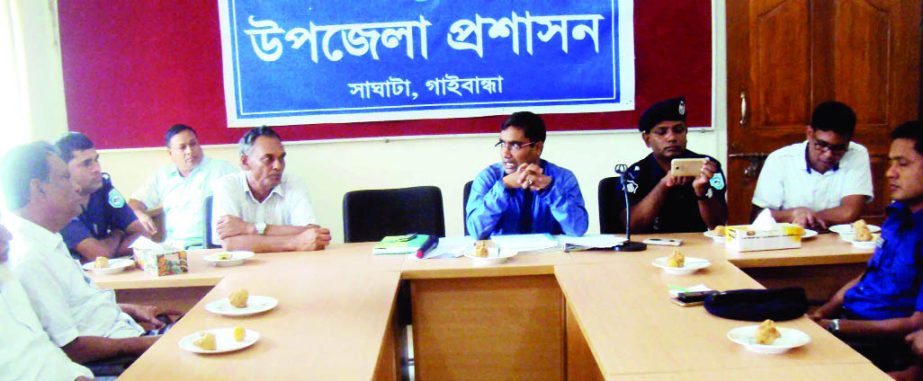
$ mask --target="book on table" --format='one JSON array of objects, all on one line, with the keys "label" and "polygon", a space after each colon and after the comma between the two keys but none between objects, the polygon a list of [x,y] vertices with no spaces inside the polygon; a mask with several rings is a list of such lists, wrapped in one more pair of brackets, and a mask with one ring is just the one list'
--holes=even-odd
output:
[{"label": "book on table", "polygon": [[406,234],[408,235],[386,236],[373,248],[373,254],[414,254],[423,247],[429,240],[431,236],[424,234]]}]

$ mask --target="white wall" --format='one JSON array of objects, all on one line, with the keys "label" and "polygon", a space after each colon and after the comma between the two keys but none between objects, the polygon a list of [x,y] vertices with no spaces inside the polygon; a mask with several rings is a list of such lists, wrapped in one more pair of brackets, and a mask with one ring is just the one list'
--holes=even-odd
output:
[{"label": "white wall", "polygon": [[[460,136],[439,136],[405,139],[380,139],[326,142],[291,142],[286,145],[289,154],[288,171],[308,181],[314,205],[321,223],[331,228],[337,241],[342,241],[342,196],[349,190],[431,185],[442,188],[448,235],[462,235],[462,186],[484,168],[500,156],[493,146],[497,138],[495,134]],[[34,139],[54,139],[67,130],[55,1],[3,0],[14,3],[13,12],[20,14],[28,70],[27,77],[31,123],[29,136]],[[596,190],[598,180],[611,175],[615,163],[632,163],[649,153],[636,131],[597,133],[551,133],[545,147],[544,158],[575,171],[590,215],[590,233],[599,232]],[[712,0],[713,20],[713,127],[690,132],[689,148],[700,153],[713,155],[726,164],[726,114],[727,104],[724,0]],[[169,162],[164,148],[105,150],[101,152],[102,165],[113,177],[116,186],[128,195],[138,188],[154,169]],[[237,162],[236,146],[206,146],[206,155]]]},{"label": "white wall", "polygon": [[[499,139],[496,133],[464,136],[442,136],[407,139],[378,139],[362,141],[320,142],[287,142],[287,172],[302,177],[308,184],[313,204],[321,224],[330,228],[336,242],[343,241],[342,198],[350,190],[392,188],[434,184],[442,190],[446,222],[446,233],[451,236],[463,234],[462,188],[465,182],[472,180],[480,170],[499,159],[499,151],[492,145]],[[578,179],[590,217],[590,233],[598,233],[597,185],[601,178],[613,176],[613,166],[618,163],[629,164],[642,158],[649,153],[637,131],[598,133],[553,133],[546,142],[543,158],[572,170]],[[156,167],[170,163],[165,148],[151,149],[103,150],[101,154],[102,168],[111,174],[116,187],[128,195],[137,189]],[[690,132],[688,148],[703,154],[718,155],[718,133],[710,128]],[[237,146],[206,146],[205,154],[237,163]],[[278,131],[284,136],[283,128]]]}]

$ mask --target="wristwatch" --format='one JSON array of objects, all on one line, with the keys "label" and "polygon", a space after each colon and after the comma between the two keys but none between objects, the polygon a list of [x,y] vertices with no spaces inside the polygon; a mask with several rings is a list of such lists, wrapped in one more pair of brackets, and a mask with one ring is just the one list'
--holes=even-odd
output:
[{"label": "wristwatch", "polygon": [[835,334],[839,332],[840,328],[839,319],[832,319],[827,326],[826,329],[830,332]]},{"label": "wristwatch", "polygon": [[254,225],[256,230],[259,235],[264,235],[267,228],[267,224],[264,222],[258,222]]}]

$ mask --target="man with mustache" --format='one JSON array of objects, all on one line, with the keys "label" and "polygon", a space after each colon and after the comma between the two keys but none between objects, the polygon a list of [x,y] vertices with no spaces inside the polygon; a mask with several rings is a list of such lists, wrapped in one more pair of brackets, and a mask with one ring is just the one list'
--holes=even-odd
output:
[{"label": "man with mustache", "polygon": [[546,135],[545,124],[539,116],[530,112],[516,112],[509,116],[501,126],[500,137],[495,146],[499,148],[501,161],[486,168],[474,179],[466,209],[466,222],[469,232],[478,239],[487,239],[492,235],[538,233],[564,234],[572,236],[582,236],[588,228],[588,216],[576,178],[571,171],[541,159]]},{"label": "man with mustache", "polygon": [[165,217],[165,241],[184,247],[206,247],[204,234],[205,230],[204,203],[206,197],[211,195],[213,182],[225,175],[235,172],[235,168],[226,161],[205,157],[195,130],[187,125],[178,124],[173,126],[166,132],[165,141],[172,164],[163,167],[141,188],[133,194],[129,204],[135,213],[149,231],[156,231],[156,227],[151,219],[146,213],[148,209],[162,206]]},{"label": "man with mustache", "polygon": [[92,261],[99,257],[110,257],[131,255],[130,244],[139,236],[149,234],[128,205],[120,192],[113,186],[108,174],[101,172],[98,154],[89,138],[84,134],[77,132],[70,132],[58,140],[55,144],[62,158],[67,165],[73,180],[80,188],[82,212],[67,225],[61,232],[72,255],[83,262]]},{"label": "man with mustache", "polygon": [[286,153],[279,135],[269,127],[260,127],[249,130],[240,140],[240,158],[243,171],[224,176],[214,184],[213,222],[212,227],[214,236],[223,241],[222,245],[229,250],[251,250],[257,252],[303,251],[322,250],[329,244],[331,238],[329,230],[318,226],[304,183],[299,179],[284,174]]},{"label": "man with mustache", "polygon": [[[891,144],[888,156],[890,164],[886,174],[892,203],[887,208],[888,216],[883,224],[880,239],[865,271],[846,284],[825,304],[811,313],[809,317],[845,341],[886,372],[906,367],[911,359],[910,348],[903,342],[904,336],[923,327],[923,287],[920,280],[923,267],[923,122],[913,121],[898,126],[891,134]],[[920,334],[907,337],[911,343]]]},{"label": "man with mustache", "polygon": [[780,148],[769,155],[762,168],[752,201],[753,207],[751,219],[763,209],[770,209],[775,220],[779,222],[790,222],[814,229],[825,229],[829,226],[853,222],[860,217],[865,203],[871,201],[873,193],[868,149],[852,141],[856,123],[856,115],[850,107],[840,102],[829,101],[819,104],[813,111],[810,125],[806,127],[806,141]]},{"label": "man with mustache", "polygon": [[64,352],[52,342],[39,321],[22,286],[6,266],[9,250],[10,232],[0,224],[0,335],[3,339],[3,345],[0,345],[0,380],[86,380],[94,376],[88,369],[71,361]]},{"label": "man with mustache", "polygon": [[[626,189],[620,189],[616,192],[619,204],[624,197],[622,192],[627,192],[631,210],[631,221],[625,221],[624,208],[619,213],[619,220],[630,225],[632,231],[661,233],[703,231],[725,223],[728,214],[725,197],[726,183],[718,161],[713,158],[690,151],[686,147],[687,140],[686,109],[683,97],[661,101],[649,107],[641,116],[638,127],[645,143],[653,151],[647,157],[629,166],[626,172]],[[675,177],[670,173],[672,160],[687,158],[706,159],[697,176]]]},{"label": "man with mustache", "polygon": [[147,323],[156,328],[164,327],[163,314],[176,314],[176,311],[161,311],[155,306],[116,303],[114,291],[98,289],[86,276],[78,263],[72,259],[60,231],[81,211],[81,189],[73,182],[67,166],[58,155],[53,146],[43,141],[12,148],[2,159],[0,170],[6,203],[12,214],[5,215],[3,221],[16,238],[11,245],[11,267],[26,293],[35,312],[48,335],[73,361],[84,364],[95,361],[127,356],[139,356],[158,339],[159,335],[144,336],[145,330],[135,321]]}]

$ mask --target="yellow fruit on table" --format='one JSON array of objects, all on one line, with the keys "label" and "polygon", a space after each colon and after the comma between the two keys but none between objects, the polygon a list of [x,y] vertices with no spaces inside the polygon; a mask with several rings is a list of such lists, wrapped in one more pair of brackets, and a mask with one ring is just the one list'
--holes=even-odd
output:
[{"label": "yellow fruit on table", "polygon": [[674,250],[672,254],[667,258],[666,262],[666,266],[671,267],[679,268],[684,266],[684,255],[678,250]]},{"label": "yellow fruit on table", "polygon": [[248,291],[245,289],[241,289],[231,293],[229,297],[229,301],[232,306],[239,308],[243,308],[247,307],[247,303],[249,295]]},{"label": "yellow fruit on table", "polygon": [[239,326],[235,326],[233,332],[235,341],[240,342],[244,340],[246,332],[244,328]]},{"label": "yellow fruit on table", "polygon": [[97,257],[97,258],[94,263],[94,268],[99,269],[104,269],[109,267],[109,261],[107,257]]},{"label": "yellow fruit on table", "polygon": [[214,351],[216,348],[216,341],[215,336],[211,333],[202,333],[200,337],[193,342],[193,346],[194,345],[204,350]]},{"label": "yellow fruit on table", "polygon": [[773,320],[768,319],[761,323],[756,332],[755,336],[755,340],[757,344],[769,345],[781,336],[780,332],[777,329]]}]

